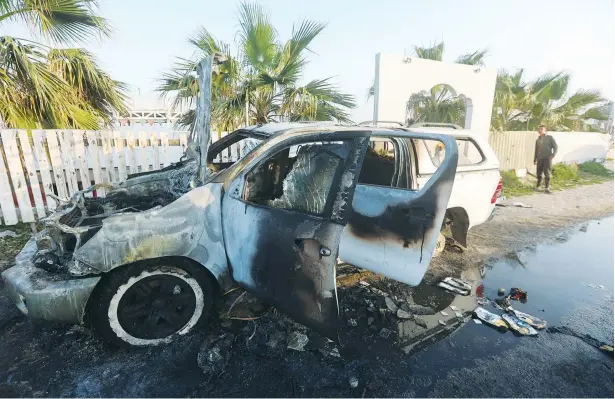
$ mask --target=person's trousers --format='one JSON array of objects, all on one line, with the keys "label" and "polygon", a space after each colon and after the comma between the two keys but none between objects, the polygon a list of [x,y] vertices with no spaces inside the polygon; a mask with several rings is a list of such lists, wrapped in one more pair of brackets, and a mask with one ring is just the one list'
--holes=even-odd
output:
[{"label": "person's trousers", "polygon": [[545,187],[548,188],[550,187],[551,170],[552,164],[552,160],[548,159],[537,159],[537,187],[539,187],[542,181],[542,177],[544,174],[545,183]]}]

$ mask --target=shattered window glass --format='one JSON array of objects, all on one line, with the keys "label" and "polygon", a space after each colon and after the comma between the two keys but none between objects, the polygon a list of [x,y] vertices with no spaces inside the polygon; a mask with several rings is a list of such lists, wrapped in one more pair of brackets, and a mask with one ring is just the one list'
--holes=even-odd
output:
[{"label": "shattered window glass", "polygon": [[286,149],[272,157],[247,176],[246,200],[275,208],[292,210],[300,212],[320,215],[324,214],[337,172],[343,167],[344,161],[349,155],[352,146],[352,142],[324,142],[304,144]]}]

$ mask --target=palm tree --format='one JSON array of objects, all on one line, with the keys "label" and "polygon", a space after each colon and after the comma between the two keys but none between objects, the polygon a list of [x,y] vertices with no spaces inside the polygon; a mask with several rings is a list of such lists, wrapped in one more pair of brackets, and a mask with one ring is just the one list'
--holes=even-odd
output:
[{"label": "palm tree", "polygon": [[[189,42],[196,48],[196,56],[191,59],[180,58],[170,70],[162,75],[158,89],[162,96],[171,96],[174,107],[193,108],[198,92],[196,80],[196,66],[200,60],[216,52],[225,53],[227,60],[213,75],[212,86],[212,123],[218,131],[231,130],[245,123],[251,124],[282,120],[294,121],[303,120],[333,120],[343,122],[349,122],[348,109],[355,107],[354,97],[340,92],[331,82],[331,78],[313,80],[304,85],[298,84],[307,61],[306,54],[312,41],[325,28],[324,24],[306,20],[293,27],[291,38],[285,42],[281,41],[266,12],[259,4],[243,3],[239,7],[239,30],[237,34],[238,55],[234,57],[231,53],[230,45],[218,40],[203,27]],[[194,126],[194,109],[183,114],[178,124],[185,126]]]},{"label": "palm tree", "polygon": [[[12,128],[72,128],[95,129],[110,122],[114,112],[125,112],[125,86],[109,77],[99,66],[91,54],[81,49],[57,49],[29,40],[7,36],[0,36],[0,125]],[[95,14],[96,1],[90,0],[0,0],[0,27],[3,22],[22,21],[28,24],[42,36],[56,43],[70,44],[97,35],[106,35],[110,32],[106,21]]]},{"label": "palm tree", "polygon": [[519,69],[513,73],[503,70],[498,75],[496,86],[492,116],[492,130],[500,131],[521,130],[535,130],[540,123],[546,125],[550,130],[561,131],[584,131],[593,129],[587,122],[591,120],[607,120],[608,116],[602,111],[605,100],[598,91],[581,89],[568,96],[570,76],[564,72],[544,75],[533,81],[525,81],[523,77],[524,69]]},{"label": "palm tree", "polygon": [[[466,106],[464,100],[455,95],[450,86],[446,85],[436,85],[427,92],[415,93],[410,96],[407,105],[407,123],[426,122],[464,124]],[[428,47],[414,46],[415,57],[437,61],[443,61],[445,46],[444,42],[439,42]],[[459,56],[454,63],[469,65],[484,66],[484,60],[488,54],[487,49],[483,49]],[[368,91],[368,98],[375,94],[373,85]]]},{"label": "palm tree", "polygon": [[407,103],[406,113],[408,117],[406,121],[408,125],[419,122],[453,123],[459,125],[464,125],[466,110],[466,105],[464,101],[458,97],[451,94],[451,89],[447,84],[433,86],[429,92],[425,92],[415,93],[411,95]]}]

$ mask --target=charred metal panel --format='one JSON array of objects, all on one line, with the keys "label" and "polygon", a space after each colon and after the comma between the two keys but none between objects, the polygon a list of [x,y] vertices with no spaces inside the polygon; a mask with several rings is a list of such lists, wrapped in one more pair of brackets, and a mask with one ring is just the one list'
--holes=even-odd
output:
[{"label": "charred metal panel", "polygon": [[[315,217],[308,216],[289,211],[245,204],[241,201],[231,199],[224,202],[224,228],[227,252],[232,268],[233,279],[253,294],[270,303],[303,324],[330,331],[337,328],[338,313],[334,263],[337,255],[336,249],[343,226]],[[330,256],[320,256],[321,247],[328,247],[331,251]]]},{"label": "charred metal panel", "polygon": [[1,273],[9,295],[20,311],[32,319],[78,324],[82,322],[87,301],[92,291],[100,279],[98,276],[80,279],[67,279],[66,276],[48,272],[35,267],[32,262],[37,249],[34,237],[26,245],[16,258],[16,265]]},{"label": "charred metal panel", "polygon": [[222,184],[210,184],[194,189],[167,206],[138,213],[117,215],[107,218],[99,232],[74,253],[74,259],[102,272],[106,272],[120,266],[138,261],[168,256],[184,256],[194,259],[210,270],[216,278],[225,280],[224,274],[228,274],[222,239],[220,215],[221,213],[220,200],[222,193]]},{"label": "charred metal panel", "polygon": [[454,139],[442,136],[446,149],[446,157],[441,166],[425,188],[419,191],[406,190],[389,187],[357,185],[348,222],[342,235],[340,246],[340,258],[353,265],[373,271],[402,282],[413,285],[419,284],[430,262],[446,211],[454,179],[457,160],[457,154]]},{"label": "charred metal panel", "polygon": [[[336,333],[339,323],[335,277],[335,264],[344,221],[350,208],[358,173],[369,140],[365,131],[358,134],[346,134],[345,138],[353,138],[350,151],[345,152],[343,165],[337,173],[326,202],[331,204],[323,217],[249,203],[242,198],[245,175],[250,167],[234,180],[223,200],[223,227],[227,253],[231,266],[233,278],[246,289],[302,323],[333,337]],[[282,149],[274,143],[268,149],[251,154],[256,157],[255,164]],[[312,137],[304,135],[299,142],[337,139],[319,134]],[[286,141],[283,145],[290,146],[296,142]]]}]

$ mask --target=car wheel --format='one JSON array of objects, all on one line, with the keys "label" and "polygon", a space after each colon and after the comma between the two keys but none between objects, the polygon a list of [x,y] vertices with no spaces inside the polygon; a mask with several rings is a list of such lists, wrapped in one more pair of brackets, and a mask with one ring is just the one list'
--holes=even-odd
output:
[{"label": "car wheel", "polygon": [[93,294],[92,303],[92,324],[104,339],[116,344],[140,346],[164,344],[191,331],[198,325],[207,320],[213,301],[213,288],[212,279],[205,273],[190,273],[188,267],[174,266],[157,266],[151,267],[135,265],[120,269],[111,273],[103,279]]},{"label": "car wheel", "polygon": [[446,243],[446,239],[444,235],[441,233],[439,233],[434,251],[433,256],[433,257],[437,257],[439,255],[444,251]]}]

